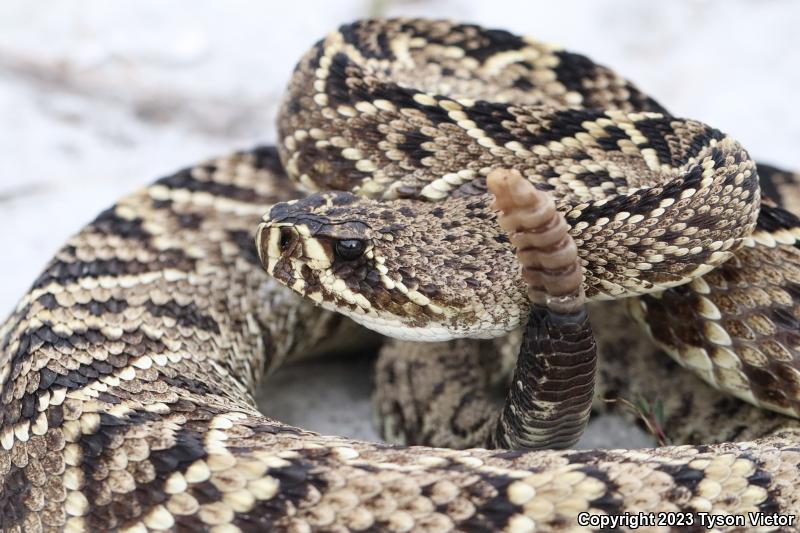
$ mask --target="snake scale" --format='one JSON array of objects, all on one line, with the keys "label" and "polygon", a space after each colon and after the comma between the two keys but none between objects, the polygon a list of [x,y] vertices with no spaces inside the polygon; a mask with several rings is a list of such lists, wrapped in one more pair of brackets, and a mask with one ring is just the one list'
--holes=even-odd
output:
[{"label": "snake scale", "polygon": [[[427,20],[380,20],[345,25],[314,46],[297,65],[281,112],[279,147],[261,147],[213,159],[158,180],[100,214],[57,253],[0,329],[0,528],[7,532],[108,530],[139,531],[594,531],[599,527],[577,522],[578,513],[692,512],[690,530],[753,531],[752,525],[709,528],[697,522],[700,513],[739,515],[749,512],[800,513],[800,449],[797,416],[800,411],[800,277],[797,175],[754,163],[738,143],[711,127],[674,117],[630,83],[585,57],[498,30]],[[657,429],[673,444],[653,449],[534,451],[477,449],[486,420],[498,415],[490,393],[506,387],[529,302],[516,257],[490,205],[485,176],[495,168],[515,169],[553,197],[580,255],[586,296],[592,300],[631,298],[594,304],[590,312],[600,354],[597,393],[602,398],[664,398]],[[267,418],[257,410],[252,394],[262,377],[291,360],[354,343],[364,332],[343,314],[394,337],[434,341],[386,340],[376,365],[376,404],[386,438],[424,446],[401,446],[320,435]],[[654,341],[628,332],[633,319],[645,325]],[[795,531],[796,526],[775,524],[762,531]],[[670,523],[638,529],[668,532]]]}]

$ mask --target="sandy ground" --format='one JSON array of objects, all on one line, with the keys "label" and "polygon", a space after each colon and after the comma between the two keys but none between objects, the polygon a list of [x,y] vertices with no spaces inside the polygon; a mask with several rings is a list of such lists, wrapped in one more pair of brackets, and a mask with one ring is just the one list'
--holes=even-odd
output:
[{"label": "sandy ground", "polygon": [[[4,0],[0,5],[0,235],[0,313],[9,312],[43,265],[64,240],[120,195],[187,164],[209,156],[274,140],[274,118],[278,100],[295,61],[311,44],[336,25],[372,13],[454,18],[529,34],[586,54],[624,73],[677,114],[706,121],[736,136],[761,160],[800,169],[800,111],[796,97],[800,81],[799,3],[788,0],[696,0],[661,2],[635,0],[535,1],[324,1],[274,2],[197,0],[193,2],[70,0],[31,3],[24,0]],[[310,363],[281,372],[269,380],[263,394],[265,409],[278,418],[324,432],[375,438],[370,426],[368,361]],[[647,442],[620,430],[619,424],[602,418],[581,445],[629,446]]]}]

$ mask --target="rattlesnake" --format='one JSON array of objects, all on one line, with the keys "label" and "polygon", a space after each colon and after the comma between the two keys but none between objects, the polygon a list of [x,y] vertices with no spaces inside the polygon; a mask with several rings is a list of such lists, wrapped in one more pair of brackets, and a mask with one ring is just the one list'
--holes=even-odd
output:
[{"label": "rattlesnake", "polygon": [[[485,176],[493,167],[517,168],[558,200],[582,257],[588,298],[630,296],[626,303],[662,347],[705,380],[759,406],[797,416],[797,219],[778,204],[793,204],[793,175],[759,166],[764,198],[759,211],[759,186],[754,164],[734,140],[700,123],[677,119],[627,81],[586,58],[504,32],[438,21],[396,20],[347,24],[319,43],[299,62],[282,112],[280,151],[264,146],[183,169],[119,201],[62,247],[0,330],[0,530],[7,531],[70,530],[202,530],[577,531],[598,529],[578,523],[578,514],[677,511],[659,531],[680,520],[700,531],[700,513],[799,513],[800,451],[797,420],[727,398],[655,356],[647,340],[618,335],[630,322],[606,303],[592,317],[600,349],[600,392],[607,396],[664,395],[663,431],[676,443],[713,439],[733,441],[638,450],[521,451],[396,446],[323,436],[271,420],[257,411],[251,395],[261,376],[290,360],[350,341],[361,333],[352,321],[314,305],[313,298],[395,336],[428,335],[436,343],[387,342],[377,365],[378,403],[387,436],[415,443],[468,447],[480,438],[473,425],[488,416],[490,387],[505,383],[503,361],[514,358],[513,338],[441,340],[459,336],[495,337],[520,325],[528,303],[511,249],[486,201]],[[385,271],[336,270],[340,280],[319,281],[336,241],[355,241],[385,237],[373,257],[384,256]],[[281,234],[275,219],[295,228],[307,253],[278,266],[263,247]],[[449,240],[442,221],[480,231],[477,241]],[[436,256],[446,259],[435,272],[401,262]],[[620,268],[595,250],[639,259]],[[389,279],[406,291],[368,292]],[[304,198],[300,189],[341,189],[359,194],[322,192]],[[326,216],[328,233],[303,230]],[[677,208],[696,210],[696,217],[670,219]],[[257,249],[253,241],[263,213],[268,215]],[[636,239],[609,245],[613,235],[626,232]],[[433,254],[407,235],[428,245],[447,242]],[[372,321],[354,308],[381,310]],[[336,224],[353,218],[382,224]],[[276,279],[263,274],[259,252]],[[655,382],[634,381],[647,373]]]}]

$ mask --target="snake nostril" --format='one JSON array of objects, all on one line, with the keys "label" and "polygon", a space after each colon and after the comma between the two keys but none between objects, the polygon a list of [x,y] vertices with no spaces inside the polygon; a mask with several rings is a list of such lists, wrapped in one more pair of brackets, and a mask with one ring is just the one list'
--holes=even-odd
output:
[{"label": "snake nostril", "polygon": [[290,228],[286,227],[280,228],[279,240],[278,244],[279,250],[282,254],[290,253],[293,248],[295,243],[297,239],[297,233]]}]

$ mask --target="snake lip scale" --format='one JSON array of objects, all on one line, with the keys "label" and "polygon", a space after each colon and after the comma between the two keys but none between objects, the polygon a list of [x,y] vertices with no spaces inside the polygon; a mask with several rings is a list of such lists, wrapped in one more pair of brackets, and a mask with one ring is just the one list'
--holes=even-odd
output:
[{"label": "snake lip scale", "polygon": [[[651,513],[697,521],[701,515],[792,517],[800,513],[800,246],[798,175],[755,162],[737,141],[709,125],[675,116],[625,78],[581,55],[507,32],[441,20],[393,19],[356,21],[331,32],[299,59],[280,108],[278,143],[217,157],[175,172],[121,199],[62,246],[0,328],[0,532],[76,531],[296,531],[507,531],[598,531],[577,517]],[[386,444],[321,435],[271,419],[258,411],[253,396],[264,374],[321,350],[361,349],[370,338],[356,322],[386,334],[375,364],[375,413]],[[523,450],[569,444],[587,414],[593,395],[637,407],[623,415],[647,421],[670,445],[632,450]],[[490,191],[492,172],[511,173],[523,188],[509,211]],[[784,519],[758,531],[797,531]],[[550,405],[561,404],[567,417],[552,422]],[[751,526],[717,525],[710,531],[749,531]],[[523,224],[516,208],[541,221]],[[672,522],[648,531],[684,530]]]}]

